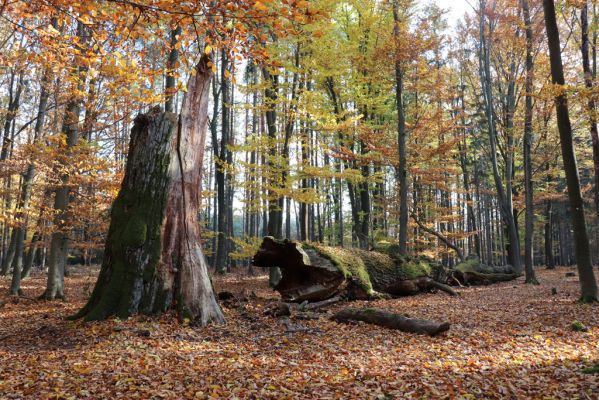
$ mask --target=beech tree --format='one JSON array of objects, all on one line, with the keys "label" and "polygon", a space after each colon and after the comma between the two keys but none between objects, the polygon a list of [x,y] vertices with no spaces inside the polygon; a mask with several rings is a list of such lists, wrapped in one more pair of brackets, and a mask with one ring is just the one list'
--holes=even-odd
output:
[{"label": "beech tree", "polygon": [[565,82],[562,63],[559,32],[556,20],[554,0],[544,0],[543,4],[548,45],[551,64],[551,72],[552,80],[556,87],[555,103],[558,129],[559,129],[563,164],[566,175],[566,179],[575,243],[577,263],[581,292],[580,300],[584,303],[599,302],[596,282],[591,261],[589,242],[577,163],[574,147],[573,138],[568,106],[568,99],[564,88]]}]

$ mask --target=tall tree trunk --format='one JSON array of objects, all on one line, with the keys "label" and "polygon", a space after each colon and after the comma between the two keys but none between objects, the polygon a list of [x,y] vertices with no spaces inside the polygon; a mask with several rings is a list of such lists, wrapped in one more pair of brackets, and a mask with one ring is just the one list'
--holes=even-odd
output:
[{"label": "tall tree trunk", "polygon": [[526,94],[525,103],[525,117],[523,147],[524,167],[525,177],[524,181],[525,189],[525,205],[526,209],[525,218],[525,283],[538,284],[533,267],[533,244],[534,222],[532,167],[531,153],[532,139],[533,99],[532,99],[534,66],[533,63],[533,35],[528,0],[521,0],[526,34],[526,75],[525,90]]},{"label": "tall tree trunk", "polygon": [[[18,204],[18,208],[17,219],[21,220],[20,224],[14,230],[12,234],[16,236],[15,251],[15,257],[13,273],[11,285],[11,294],[16,295],[20,292],[20,282],[23,275],[22,271],[23,267],[25,233],[28,207],[32,189],[32,185],[35,174],[35,165],[32,163],[27,166],[26,172],[23,177],[22,190]],[[39,102],[33,139],[33,144],[37,143],[41,136],[44,125],[49,96],[50,74],[47,70],[42,77]]]},{"label": "tall tree trunk", "polygon": [[393,0],[393,8],[394,28],[393,33],[396,44],[395,59],[395,87],[396,103],[398,118],[398,146],[399,164],[398,168],[400,204],[399,217],[399,252],[403,255],[407,255],[408,227],[408,201],[407,197],[408,193],[407,166],[407,136],[403,103],[403,74],[399,51],[400,31],[399,0]]},{"label": "tall tree trunk", "polygon": [[[280,204],[280,197],[275,190],[283,184],[279,181],[281,176],[275,171],[278,167],[277,156],[277,143],[276,106],[278,98],[278,75],[271,75],[267,68],[262,68],[263,75],[268,85],[265,91],[267,136],[268,134],[269,144],[268,164],[271,176],[268,191],[268,218],[267,235],[277,238],[282,238],[282,212]],[[278,268],[274,267],[269,269],[269,285],[274,288],[280,280],[282,274]]]},{"label": "tall tree trunk", "polygon": [[[486,5],[486,0],[480,1],[479,63],[479,70],[483,94],[490,146],[491,161],[494,181],[498,197],[500,212],[506,227],[510,244],[510,260],[517,274],[521,274],[523,270],[520,260],[519,241],[518,234],[512,208],[508,196],[511,196],[511,190],[508,191],[504,188],[499,170],[497,158],[497,152],[495,118],[495,114],[493,105],[492,82],[490,63],[491,38],[485,39],[485,19],[484,12]],[[507,179],[511,179],[510,175]]]},{"label": "tall tree trunk", "polygon": [[196,68],[197,73],[190,80],[178,123],[175,115],[155,108],[148,114],[137,116],[131,135],[131,139],[124,179],[119,194],[112,207],[111,222],[105,248],[104,261],[90,300],[74,317],[89,320],[101,320],[113,315],[124,318],[136,313],[158,313],[176,306],[181,320],[188,319],[193,323],[204,325],[210,322],[224,322],[223,315],[215,299],[200,241],[199,225],[197,220],[205,134],[208,121],[207,112],[211,74],[207,56],[203,56]]},{"label": "tall tree trunk", "polygon": [[589,43],[588,20],[588,5],[586,0],[585,0],[581,12],[581,33],[582,37],[581,44],[582,60],[585,86],[589,91],[589,99],[587,104],[587,108],[590,127],[590,131],[592,142],[593,159],[595,184],[594,189],[595,211],[599,220],[599,136],[595,114],[595,98],[592,92],[594,84],[594,78],[589,59]]},{"label": "tall tree trunk", "polygon": [[226,273],[227,245],[227,219],[228,210],[231,205],[227,204],[226,196],[227,188],[227,177],[226,168],[227,156],[230,132],[230,90],[229,81],[225,74],[228,70],[229,66],[228,57],[224,49],[221,53],[221,72],[220,93],[222,97],[221,110],[221,136],[220,143],[214,142],[215,150],[218,149],[218,153],[215,153],[216,169],[215,177],[217,185],[217,242],[215,262],[215,269],[217,273],[222,274]]},{"label": "tall tree trunk", "polygon": [[[47,284],[46,289],[41,297],[48,300],[59,298],[64,298],[64,277],[68,253],[69,232],[68,223],[70,217],[69,213],[70,193],[69,178],[68,174],[63,174],[60,178],[60,184],[55,191],[54,204],[55,215],[54,220],[54,231],[51,237]],[[67,155],[78,143],[79,129],[79,122],[82,99],[78,93],[83,92],[88,68],[86,65],[80,65],[74,70],[78,80],[76,88],[76,93],[72,93],[66,107],[63,119],[62,132],[66,140],[66,146],[65,151]],[[86,28],[83,23],[79,22],[77,28],[77,36],[82,43],[86,43],[88,38]]]},{"label": "tall tree trunk", "polygon": [[[8,159],[10,150],[12,146],[12,138],[11,131],[20,106],[24,83],[24,72],[20,72],[15,86],[15,82],[16,75],[14,70],[11,70],[11,75],[8,94],[8,105],[4,119],[4,126],[2,144],[0,154],[0,162]],[[17,238],[15,230],[10,231],[10,225],[6,224],[4,234],[8,240],[10,236],[9,244],[4,253],[2,259],[2,267],[0,273],[2,276],[7,274],[13,262],[16,252]],[[9,191],[11,182],[11,177],[9,176],[4,179],[4,188],[7,194],[5,201],[5,209],[10,209],[12,206],[12,199]]]},{"label": "tall tree trunk", "polygon": [[[560,90],[555,97],[556,112],[564,167],[568,192],[574,235],[576,257],[581,291],[580,301],[587,303],[598,301],[597,286],[591,262],[589,242],[584,211],[584,205],[582,197],[575,153],[566,92]],[[555,8],[553,0],[544,0],[543,4],[548,42],[552,77],[553,83],[561,87],[565,85],[561,55],[559,32],[555,14]]]}]

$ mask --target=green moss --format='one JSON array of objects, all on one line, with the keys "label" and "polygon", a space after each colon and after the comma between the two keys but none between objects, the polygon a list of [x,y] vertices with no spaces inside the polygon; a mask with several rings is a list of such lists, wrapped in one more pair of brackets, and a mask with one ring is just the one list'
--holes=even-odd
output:
[{"label": "green moss", "polygon": [[571,323],[571,328],[573,331],[580,332],[587,332],[588,330],[588,328],[582,323],[576,320]]},{"label": "green moss", "polygon": [[358,254],[359,250],[353,249],[346,249],[337,247],[325,246],[314,244],[308,245],[304,243],[304,246],[313,248],[317,251],[324,257],[330,260],[339,270],[344,276],[347,279],[351,278],[370,295],[374,292],[370,277],[364,261]]},{"label": "green moss", "polygon": [[179,322],[188,325],[192,320],[193,322],[193,318],[192,314],[188,308],[184,303],[181,294],[178,295],[177,306],[177,311]]},{"label": "green moss", "polygon": [[367,272],[371,275],[377,273],[387,274],[391,273],[393,274],[397,267],[393,259],[386,254],[374,251],[369,251],[354,249],[354,253],[363,261]]},{"label": "green moss", "polygon": [[582,373],[589,374],[599,374],[599,363],[593,366],[586,368],[582,370]]},{"label": "green moss", "polygon": [[591,304],[599,302],[598,298],[593,296],[582,296],[579,300],[580,303],[585,304]]},{"label": "green moss", "polygon": [[460,263],[455,266],[455,270],[456,270],[463,273],[473,273],[477,272],[477,270],[480,264],[479,260],[476,258],[470,258]]},{"label": "green moss", "polygon": [[402,279],[408,280],[415,279],[426,276],[430,276],[432,269],[429,263],[422,259],[412,259],[401,264],[399,274]]},{"label": "green moss", "polygon": [[133,215],[131,215],[126,224],[125,228],[122,232],[121,237],[121,241],[124,246],[140,246],[144,244],[146,240],[147,230],[146,218],[140,213],[136,213]]}]

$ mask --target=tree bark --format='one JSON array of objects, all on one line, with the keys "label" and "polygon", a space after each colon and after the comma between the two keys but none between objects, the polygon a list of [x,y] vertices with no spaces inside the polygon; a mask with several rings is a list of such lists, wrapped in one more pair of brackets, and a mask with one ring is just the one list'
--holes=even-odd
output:
[{"label": "tree bark", "polygon": [[340,322],[356,321],[360,321],[406,332],[413,333],[425,334],[433,336],[446,331],[450,329],[450,322],[440,323],[428,320],[418,319],[413,319],[399,314],[391,313],[379,309],[373,308],[355,309],[357,308],[347,308],[338,312],[331,317],[332,320]]},{"label": "tree bark", "polygon": [[220,93],[222,97],[221,120],[221,136],[220,143],[214,142],[216,167],[215,177],[217,186],[217,227],[215,265],[215,269],[217,273],[222,274],[226,273],[227,249],[227,213],[232,205],[227,202],[226,198],[229,175],[226,167],[228,148],[230,137],[230,105],[231,105],[229,80],[225,75],[229,67],[228,57],[224,49],[221,53],[221,72]]},{"label": "tree bark", "polygon": [[408,202],[407,197],[408,191],[407,168],[407,137],[404,108],[403,107],[403,74],[399,51],[400,32],[399,1],[393,0],[393,7],[394,28],[393,33],[396,42],[395,63],[395,87],[396,103],[398,118],[398,126],[397,130],[398,138],[398,149],[399,161],[398,170],[400,199],[399,232],[399,248],[400,254],[407,255],[408,215]]},{"label": "tree bark", "polygon": [[179,58],[179,52],[177,46],[178,41],[178,36],[181,35],[181,30],[180,26],[178,26],[170,32],[170,49],[167,63],[165,85],[165,112],[174,112],[174,100],[175,100],[177,91],[176,86],[176,71]]},{"label": "tree bark", "polygon": [[596,104],[592,92],[594,85],[594,75],[590,65],[589,54],[588,9],[588,2],[585,0],[581,12],[581,43],[582,61],[584,76],[585,87],[590,91],[589,95],[589,99],[587,103],[587,109],[590,127],[590,131],[592,142],[593,160],[595,184],[594,187],[595,212],[597,213],[597,217],[599,220],[599,135],[595,113]]},{"label": "tree bark", "polygon": [[525,282],[535,284],[539,283],[535,275],[533,264],[534,205],[533,200],[532,163],[531,154],[532,140],[533,98],[532,100],[534,66],[533,61],[533,34],[528,0],[521,0],[526,34],[526,51],[525,116],[523,146],[524,167],[525,177],[524,181],[525,191],[525,208],[526,206],[525,218]]},{"label": "tree bark", "polygon": [[[268,184],[268,211],[267,234],[276,238],[282,238],[282,197],[277,194],[277,188],[280,188],[283,183],[280,175],[275,171],[280,167],[277,161],[277,120],[276,106],[278,98],[278,75],[271,75],[267,68],[262,69],[264,80],[268,81],[268,85],[265,91],[265,98],[267,129],[269,144],[268,165],[270,170],[271,178]],[[269,270],[269,285],[274,288],[281,279],[281,273],[278,268],[274,267]]]},{"label": "tree bark", "polygon": [[552,200],[546,200],[545,211],[544,239],[545,262],[547,269],[555,269],[555,262],[553,250],[553,233],[552,229],[553,221]]},{"label": "tree bark", "polygon": [[[41,297],[48,300],[64,298],[64,276],[68,254],[69,234],[68,221],[70,217],[69,212],[70,194],[69,177],[66,173],[60,176],[60,185],[55,189],[54,206],[55,213],[54,220],[54,231],[51,237],[47,282],[46,289]],[[76,87],[71,88],[76,90],[71,96],[66,106],[61,130],[66,140],[66,146],[64,150],[68,156],[72,148],[77,145],[79,137],[79,120],[81,109],[81,97],[78,93],[83,93],[88,69],[87,65],[81,64],[75,69],[78,80]],[[77,36],[81,43],[86,43],[89,38],[84,24],[79,22],[77,26]]]},{"label": "tree bark", "polygon": [[[495,114],[493,103],[492,82],[490,62],[491,38],[485,39],[485,19],[484,12],[486,5],[486,0],[480,0],[479,55],[479,70],[485,108],[488,131],[492,169],[501,215],[506,227],[510,244],[509,248],[510,254],[510,260],[513,264],[515,272],[521,274],[522,272],[522,266],[520,260],[519,241],[518,234],[511,204],[511,189],[506,191],[502,182],[497,159],[497,152]],[[511,180],[511,172],[508,177],[508,181]],[[510,165],[506,169],[511,169]]]},{"label": "tree bark", "polygon": [[200,241],[199,226],[197,221],[204,142],[208,119],[207,114],[211,69],[208,65],[209,57],[203,56],[196,68],[197,74],[190,79],[178,124],[175,114],[162,112],[158,107],[137,117],[131,133],[131,140],[124,179],[119,194],[112,207],[111,222],[106,244],[103,265],[90,300],[74,317],[89,320],[101,320],[113,315],[124,318],[136,313],[159,313],[175,306],[181,320],[187,319],[202,326],[210,322],[224,322],[223,315],[215,299]]},{"label": "tree bark", "polygon": [[574,148],[572,131],[569,114],[567,96],[563,88],[565,84],[561,55],[559,32],[555,14],[555,8],[553,0],[544,0],[543,4],[548,42],[552,79],[558,91],[555,97],[556,111],[564,169],[566,174],[566,180],[574,235],[575,249],[581,292],[580,301],[587,303],[598,301],[597,286],[591,262],[589,242],[584,211],[584,206],[581,191],[576,158]]}]

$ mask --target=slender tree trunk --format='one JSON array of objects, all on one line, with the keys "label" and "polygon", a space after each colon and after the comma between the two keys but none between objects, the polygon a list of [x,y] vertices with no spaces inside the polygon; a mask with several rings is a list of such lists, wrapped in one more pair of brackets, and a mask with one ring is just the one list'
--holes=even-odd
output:
[{"label": "slender tree trunk", "polygon": [[[504,189],[499,170],[497,158],[496,130],[495,125],[495,113],[493,107],[492,82],[490,63],[491,38],[486,39],[484,30],[485,24],[484,10],[486,6],[486,0],[480,0],[480,19],[479,68],[481,83],[483,94],[490,146],[490,151],[494,182],[497,192],[501,215],[506,227],[507,232],[510,245],[510,260],[516,273],[521,274],[523,270],[520,260],[519,241],[518,234],[512,208],[508,196],[511,196],[511,188],[506,194],[506,189]],[[506,174],[511,180],[511,174]]]},{"label": "slender tree trunk", "polygon": [[526,34],[526,75],[525,90],[526,94],[525,105],[525,119],[523,145],[524,166],[525,178],[524,182],[525,188],[525,204],[526,208],[525,221],[525,283],[538,284],[533,267],[533,249],[534,215],[533,192],[531,150],[532,142],[532,135],[533,103],[532,97],[533,85],[533,37],[528,0],[521,0]]},{"label": "slender tree trunk", "polygon": [[547,269],[555,269],[555,262],[553,250],[553,237],[552,226],[553,222],[552,211],[552,201],[547,199],[545,207],[545,214],[544,237],[545,262]]},{"label": "slender tree trunk", "polygon": [[200,241],[199,225],[197,220],[205,134],[208,121],[207,112],[211,74],[207,56],[203,56],[196,68],[197,73],[190,80],[178,122],[175,115],[155,108],[148,114],[137,116],[131,135],[131,141],[124,179],[118,196],[112,208],[111,221],[105,249],[104,261],[92,295],[85,307],[74,317],[89,320],[101,320],[113,315],[124,318],[136,313],[157,313],[175,307],[181,320],[189,319],[193,323],[204,325],[210,322],[224,322],[223,315],[215,299]]},{"label": "slender tree trunk", "polygon": [[[48,300],[59,298],[64,298],[64,276],[68,254],[69,226],[70,212],[69,214],[70,193],[69,178],[68,174],[63,174],[60,178],[60,186],[55,190],[54,205],[55,214],[54,219],[54,231],[51,237],[47,284],[46,289],[41,297]],[[65,151],[67,155],[77,145],[79,136],[79,120],[82,100],[79,94],[74,92],[66,106],[61,132],[66,138],[66,146]],[[77,92],[83,92],[88,68],[84,65],[80,65],[75,70],[79,82],[75,88]],[[83,23],[79,22],[77,28],[77,36],[82,43],[86,43],[89,38]]]},{"label": "slender tree trunk", "polygon": [[[595,114],[596,103],[595,105],[595,96],[590,92],[587,107],[590,128],[590,132],[592,140],[593,162],[595,183],[594,181],[594,189],[595,211],[599,220],[599,136]],[[585,0],[581,12],[581,33],[582,37],[581,44],[582,59],[585,87],[592,93],[594,83],[594,78],[590,63],[589,56],[588,8],[587,0]]]},{"label": "slender tree trunk", "polygon": [[227,219],[228,209],[231,205],[227,204],[226,196],[228,175],[226,169],[227,156],[230,132],[230,88],[229,81],[225,74],[229,67],[228,57],[224,49],[221,53],[221,72],[220,93],[222,97],[221,110],[221,136],[220,143],[214,142],[215,149],[219,149],[215,157],[216,163],[216,172],[215,177],[217,185],[217,242],[215,267],[216,273],[223,274],[226,272],[227,248]]},{"label": "slender tree trunk", "polygon": [[[555,97],[556,110],[563,162],[565,172],[574,234],[576,256],[581,292],[581,301],[587,303],[598,301],[597,286],[591,262],[589,242],[584,211],[584,204],[582,198],[576,158],[574,148],[572,131],[569,114],[567,96],[565,91],[560,90]],[[553,0],[544,0],[543,3],[550,58],[552,82],[560,87],[565,85],[561,55],[559,32],[555,14],[555,8]]]},{"label": "slender tree trunk", "polygon": [[[0,275],[7,275],[9,271],[13,261],[16,251],[16,247],[17,237],[13,234],[9,235],[10,239],[9,244],[6,250],[4,257],[2,261],[2,267],[0,273]],[[11,231],[6,231],[9,232]]]},{"label": "slender tree trunk", "polygon": [[408,193],[407,164],[407,136],[403,103],[403,74],[399,51],[400,33],[399,0],[393,0],[393,7],[394,29],[393,33],[396,44],[395,61],[395,87],[396,103],[398,118],[398,144],[399,164],[398,169],[400,204],[399,229],[399,252],[403,255],[407,255],[408,227],[408,201],[407,197]]},{"label": "slender tree trunk", "polygon": [[[370,168],[367,162],[363,160],[363,164],[361,168],[361,174],[364,180],[358,186],[360,197],[360,208],[358,214],[359,226],[358,224],[357,234],[360,248],[364,249],[368,249],[370,244],[370,227],[371,203],[369,189],[369,184]],[[361,153],[364,157],[369,153],[364,142],[360,140]]]},{"label": "slender tree trunk", "polygon": [[20,72],[15,87],[13,82],[16,74],[12,71],[11,80],[9,87],[9,102],[4,119],[4,133],[0,155],[0,160],[6,160],[8,157],[10,149],[12,145],[11,133],[11,128],[16,117],[20,106],[22,93],[24,86],[24,72]]},{"label": "slender tree trunk", "polygon": [[[280,205],[280,196],[276,194],[276,188],[282,185],[280,181],[281,175],[274,170],[279,166],[275,159],[277,158],[277,146],[276,103],[278,99],[278,75],[271,75],[267,69],[263,67],[263,75],[269,86],[265,89],[267,131],[269,142],[269,148],[268,163],[271,175],[271,179],[269,183],[268,210],[268,217],[267,234],[276,238],[282,238],[282,211]],[[281,280],[281,273],[278,268],[274,267],[269,269],[269,284],[272,288]]]}]

